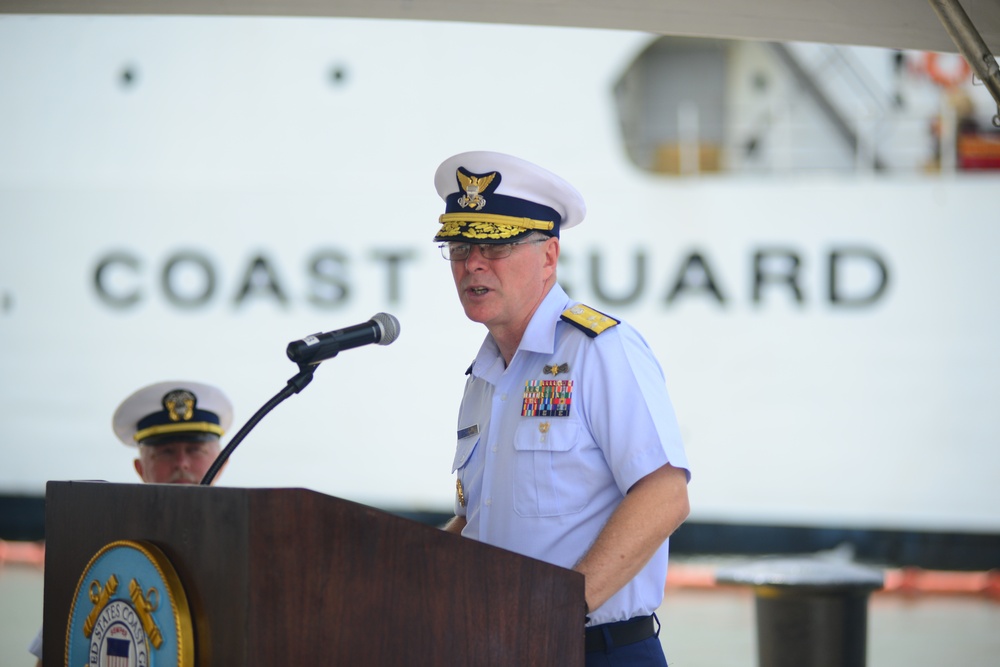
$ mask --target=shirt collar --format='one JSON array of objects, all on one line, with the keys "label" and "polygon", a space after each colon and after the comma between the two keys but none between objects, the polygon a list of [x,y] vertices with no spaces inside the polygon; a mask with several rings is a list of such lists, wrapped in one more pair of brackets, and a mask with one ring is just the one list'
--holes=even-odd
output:
[{"label": "shirt collar", "polygon": [[[555,333],[560,314],[568,307],[571,301],[562,287],[556,282],[539,305],[532,317],[518,346],[518,351],[531,352],[550,355],[555,351]],[[488,333],[477,355],[472,368],[472,374],[495,384],[497,380],[504,370],[504,363],[497,345],[491,334]]]},{"label": "shirt collar", "polygon": [[555,330],[561,314],[567,307],[569,302],[569,297],[559,284],[555,283],[534,313],[517,349],[544,354],[553,354],[555,347]]}]

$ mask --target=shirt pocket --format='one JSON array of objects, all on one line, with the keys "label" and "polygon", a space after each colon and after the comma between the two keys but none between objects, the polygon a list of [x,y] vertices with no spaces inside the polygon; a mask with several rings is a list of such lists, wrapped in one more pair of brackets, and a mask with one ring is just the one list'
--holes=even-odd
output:
[{"label": "shirt pocket", "polygon": [[580,459],[578,447],[581,439],[581,427],[577,422],[563,419],[542,420],[538,419],[529,419],[522,422],[516,430],[514,439],[515,457],[515,469],[513,495],[515,512],[522,517],[552,517],[580,512],[588,504],[587,485],[582,483],[584,468]]}]

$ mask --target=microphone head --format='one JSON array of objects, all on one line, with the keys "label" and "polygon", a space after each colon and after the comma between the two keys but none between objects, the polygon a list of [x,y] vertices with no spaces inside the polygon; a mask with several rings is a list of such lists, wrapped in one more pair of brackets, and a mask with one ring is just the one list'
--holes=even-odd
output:
[{"label": "microphone head", "polygon": [[388,345],[396,340],[400,332],[400,326],[397,318],[390,314],[386,313],[378,313],[370,319],[377,323],[381,331],[381,336],[377,344],[382,345]]}]

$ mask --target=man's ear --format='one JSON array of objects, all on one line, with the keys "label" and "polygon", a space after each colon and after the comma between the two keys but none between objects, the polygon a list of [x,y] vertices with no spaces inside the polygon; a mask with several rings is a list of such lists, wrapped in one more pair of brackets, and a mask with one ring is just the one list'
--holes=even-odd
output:
[{"label": "man's ear", "polygon": [[546,268],[552,267],[553,272],[556,269],[560,252],[559,237],[553,237],[553,242],[547,243],[545,249],[545,264]]},{"label": "man's ear", "polygon": [[143,474],[143,466],[141,461],[138,457],[134,461],[134,468],[139,477],[144,481],[145,481]]}]

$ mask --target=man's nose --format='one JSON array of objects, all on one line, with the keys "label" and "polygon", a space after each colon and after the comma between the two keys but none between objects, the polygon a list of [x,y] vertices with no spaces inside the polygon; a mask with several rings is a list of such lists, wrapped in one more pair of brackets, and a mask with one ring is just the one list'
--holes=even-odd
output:
[{"label": "man's nose", "polygon": [[478,268],[485,268],[488,266],[489,262],[482,253],[482,247],[476,243],[470,246],[470,253],[465,262],[466,269],[472,271]]}]

